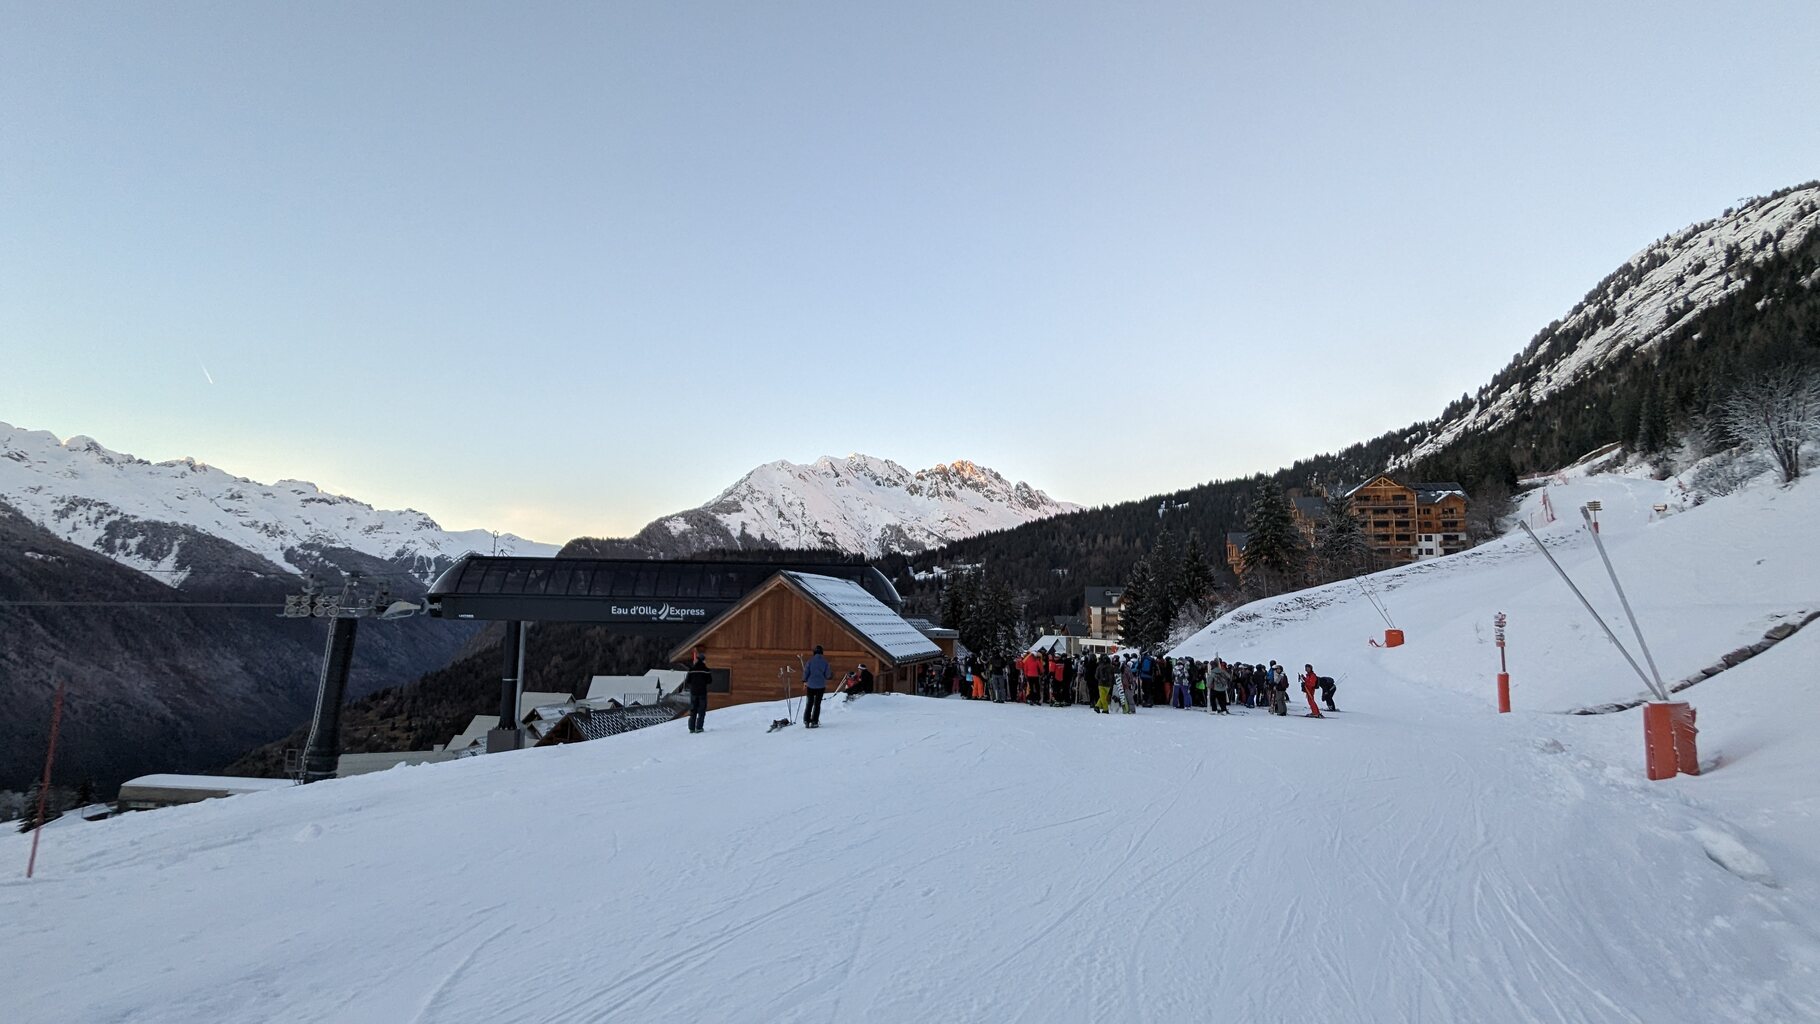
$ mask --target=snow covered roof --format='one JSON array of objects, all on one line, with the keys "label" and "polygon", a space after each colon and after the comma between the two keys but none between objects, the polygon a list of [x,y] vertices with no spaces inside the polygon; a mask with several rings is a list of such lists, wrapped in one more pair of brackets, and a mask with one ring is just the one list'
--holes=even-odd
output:
[{"label": "snow covered roof", "polygon": [[933,639],[953,639],[958,638],[958,631],[939,626],[923,618],[909,617],[904,620],[924,635]]},{"label": "snow covered roof", "polygon": [[1385,479],[1416,492],[1418,504],[1431,504],[1453,495],[1465,498],[1467,494],[1463,486],[1456,482],[1410,482],[1399,480],[1386,474],[1379,474],[1346,491],[1346,497],[1351,497],[1364,487],[1380,479]]},{"label": "snow covered roof", "polygon": [[445,749],[453,751],[464,749],[475,743],[483,741],[488,731],[498,723],[498,715],[475,715],[465,729],[450,740]]},{"label": "snow covered roof", "polygon": [[597,675],[591,677],[586,696],[590,701],[615,700],[623,704],[648,703],[656,699],[659,693],[667,694],[677,691],[688,673],[684,670],[664,669],[652,669],[641,675]]},{"label": "snow covered roof", "polygon": [[929,638],[857,584],[846,580],[800,572],[788,571],[780,574],[881,652],[898,662],[921,660],[940,656],[940,650]]},{"label": "snow covered roof", "polygon": [[572,701],[572,695],[567,692],[549,692],[527,691],[520,694],[518,713],[521,721],[535,709],[545,706],[566,704]]},{"label": "snow covered roof", "polygon": [[1440,501],[1449,496],[1467,497],[1467,492],[1460,483],[1451,482],[1413,482],[1406,485],[1417,493],[1418,504],[1432,504]]},{"label": "snow covered roof", "polygon": [[278,779],[177,774],[154,774],[135,778],[123,784],[123,790],[128,788],[174,790],[190,790],[212,792],[243,793],[290,788],[296,784],[291,779]]}]

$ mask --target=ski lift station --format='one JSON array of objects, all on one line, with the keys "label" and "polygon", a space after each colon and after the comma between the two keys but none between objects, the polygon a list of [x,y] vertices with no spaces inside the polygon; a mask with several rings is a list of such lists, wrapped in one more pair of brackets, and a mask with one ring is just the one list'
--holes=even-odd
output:
[{"label": "ski lift station", "polygon": [[875,674],[878,688],[913,692],[913,666],[941,657],[936,641],[900,616],[901,599],[888,579],[874,567],[861,563],[793,563],[509,557],[466,555],[433,583],[426,602],[431,616],[505,622],[500,728],[514,735],[490,737],[489,749],[517,746],[517,708],[525,641],[524,622],[583,622],[603,624],[619,632],[674,639],[670,660],[684,663],[695,646],[705,647],[715,677],[709,708],[782,698],[800,678],[801,658],[820,644],[839,675],[863,662]]},{"label": "ski lift station", "polygon": [[[863,664],[874,674],[876,689],[913,693],[916,667],[943,656],[937,641],[953,642],[952,632],[904,620],[896,587],[875,567],[857,562],[817,563],[465,555],[433,582],[421,610],[436,618],[503,622],[501,689],[496,724],[485,733],[486,753],[526,746],[523,684],[527,623],[595,623],[621,633],[672,639],[671,662],[686,663],[695,647],[705,648],[713,676],[709,708],[782,698],[800,683],[802,659],[820,645],[838,676]],[[330,604],[331,631],[312,729],[296,774],[305,782],[337,776],[340,713],[363,602]],[[591,722],[596,711],[632,713],[631,705],[622,699],[618,708],[589,707],[588,725],[578,722],[563,735],[619,730],[612,722]],[[311,596],[287,600],[304,608]],[[394,616],[395,604],[380,618]]]}]

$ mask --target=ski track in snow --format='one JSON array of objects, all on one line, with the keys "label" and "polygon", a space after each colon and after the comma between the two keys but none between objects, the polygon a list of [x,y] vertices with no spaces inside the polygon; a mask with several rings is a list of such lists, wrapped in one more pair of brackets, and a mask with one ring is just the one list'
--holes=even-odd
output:
[{"label": "ski track in snow", "polygon": [[[1820,949],[1811,899],[1735,875],[1708,852],[1720,835],[1750,858],[1745,841],[1670,789],[1633,783],[1637,771],[1538,748],[1521,720],[1488,715],[1460,696],[1388,687],[1331,721],[1149,710],[1132,717],[881,695],[829,706],[826,730],[763,733],[776,708],[760,705],[714,713],[702,738],[671,725],[596,744],[457,762],[135,816],[61,833],[44,851],[45,880],[0,888],[9,928],[0,949],[27,982],[9,997],[35,1021],[235,1019],[457,1021],[1207,1020],[1478,1021],[1812,1020],[1820,1010]],[[297,843],[297,821],[321,823],[321,837]]]}]

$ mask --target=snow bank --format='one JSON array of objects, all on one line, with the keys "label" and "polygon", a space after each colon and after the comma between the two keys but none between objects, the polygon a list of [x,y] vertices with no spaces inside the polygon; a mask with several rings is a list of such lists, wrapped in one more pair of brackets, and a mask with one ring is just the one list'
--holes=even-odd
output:
[{"label": "snow bank", "polygon": [[[674,723],[591,744],[489,756],[113,819],[54,837],[40,852],[40,879],[0,883],[0,954],[13,970],[7,999],[18,1019],[36,1022],[248,1020],[327,1021],[1381,1021],[1813,1020],[1820,1011],[1820,959],[1811,867],[1757,848],[1749,831],[1570,744],[1538,744],[1534,720],[1601,733],[1609,722],[1563,716],[1498,716],[1454,693],[1390,681],[1340,696],[1346,711],[1324,720],[1157,710],[1130,717],[884,695],[828,704],[821,731],[763,732],[778,704],[715,711],[701,737]],[[3,836],[0,860],[23,863],[25,837]]]},{"label": "snow bank", "polygon": [[[1516,708],[1564,710],[1644,698],[1644,685],[1524,534],[1515,533],[1467,552],[1244,606],[1217,620],[1177,649],[1179,655],[1259,662],[1275,659],[1298,671],[1305,662],[1356,691],[1369,691],[1392,679],[1464,693],[1493,705],[1498,661],[1491,620],[1499,610],[1509,614],[1508,652]],[[1696,673],[1783,621],[1820,608],[1820,487],[1760,487],[1695,507],[1676,483],[1635,475],[1574,476],[1545,490],[1557,521],[1543,523],[1541,489],[1525,495],[1519,511],[1635,655],[1638,647],[1577,508],[1591,500],[1600,500],[1602,535],[1663,676],[1671,682]],[[1387,625],[1365,595],[1369,588],[1409,638],[1406,647],[1383,649],[1367,646]]]}]

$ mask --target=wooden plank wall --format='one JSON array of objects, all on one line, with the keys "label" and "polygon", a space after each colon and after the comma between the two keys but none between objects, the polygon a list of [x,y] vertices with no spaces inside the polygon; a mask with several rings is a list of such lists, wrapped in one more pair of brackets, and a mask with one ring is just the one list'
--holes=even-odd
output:
[{"label": "wooden plank wall", "polygon": [[875,674],[878,688],[910,693],[909,669],[895,670],[881,663],[843,626],[785,585],[776,585],[728,621],[715,628],[704,641],[709,666],[730,669],[730,693],[710,694],[710,710],[751,702],[784,699],[787,693],[802,694],[799,655],[806,659],[819,643],[834,673],[829,688],[836,687],[845,673],[864,661]]}]

